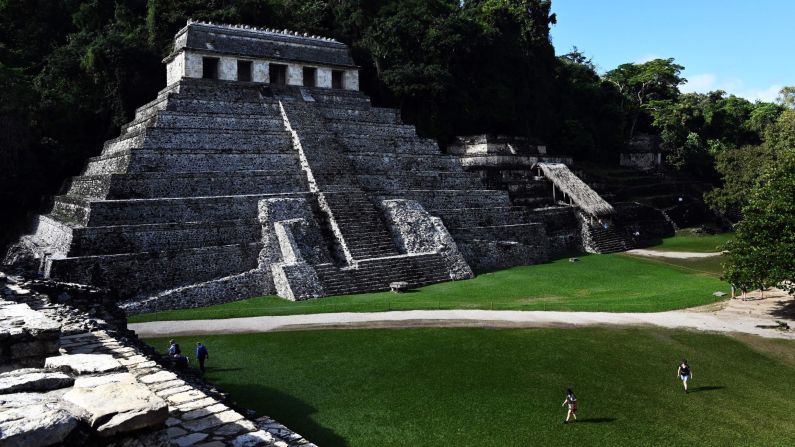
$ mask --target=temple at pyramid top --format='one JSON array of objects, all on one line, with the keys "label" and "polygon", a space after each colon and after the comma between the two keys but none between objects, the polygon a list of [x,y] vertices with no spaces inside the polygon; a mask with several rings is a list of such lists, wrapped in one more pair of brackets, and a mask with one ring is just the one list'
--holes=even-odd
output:
[{"label": "temple at pyramid top", "polygon": [[284,30],[280,31],[239,25],[226,25],[190,21],[176,34],[173,52],[163,60],[167,67],[167,84],[173,84],[184,78],[199,78],[281,85],[290,85],[334,89],[359,90],[358,68],[351,57],[348,46],[332,39]]}]

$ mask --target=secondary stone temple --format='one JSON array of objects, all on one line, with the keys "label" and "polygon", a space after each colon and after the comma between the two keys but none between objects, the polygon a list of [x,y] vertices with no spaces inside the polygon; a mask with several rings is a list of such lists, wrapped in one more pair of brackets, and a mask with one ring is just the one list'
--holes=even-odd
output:
[{"label": "secondary stone temple", "polygon": [[[509,190],[492,186],[477,173],[463,168],[461,153],[444,154],[435,141],[418,137],[413,126],[402,124],[398,110],[374,107],[358,87],[358,71],[347,46],[331,39],[288,32],[190,22],[176,34],[173,52],[167,58],[167,85],[154,100],[138,109],[132,122],[124,126],[119,137],[105,143],[101,155],[90,159],[82,174],[66,185],[50,213],[39,217],[35,231],[11,250],[9,260],[35,259],[43,276],[112,288],[120,294],[130,312],[196,306],[273,293],[292,300],[385,289],[398,280],[414,286],[472,277],[472,270],[535,263],[583,246],[583,223],[613,212],[609,204],[588,207],[576,200],[593,192],[561,164],[545,164],[561,160],[537,152],[538,174],[523,179],[523,202],[516,203]],[[555,190],[572,205],[553,200]]]}]

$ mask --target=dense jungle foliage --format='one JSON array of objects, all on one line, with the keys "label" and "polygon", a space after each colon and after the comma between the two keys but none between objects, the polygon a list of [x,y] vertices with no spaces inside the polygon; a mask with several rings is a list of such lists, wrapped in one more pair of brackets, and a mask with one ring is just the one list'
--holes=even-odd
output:
[{"label": "dense jungle foliage", "polygon": [[15,238],[31,215],[47,207],[42,198],[56,193],[66,177],[78,174],[87,157],[99,154],[102,142],[117,135],[121,125],[131,119],[134,109],[152,99],[165,83],[165,69],[160,60],[171,51],[173,35],[190,19],[304,31],[331,37],[350,45],[357,63],[361,66],[361,86],[376,105],[399,107],[406,122],[416,125],[420,134],[445,142],[456,135],[490,132],[523,135],[545,142],[553,152],[569,154],[578,159],[617,161],[618,153],[638,132],[658,135],[672,170],[721,185],[707,197],[712,205],[725,212],[738,213],[747,203],[747,191],[782,151],[792,150],[792,116],[781,113],[793,104],[795,89],[783,90],[781,104],[755,103],[719,91],[706,94],[681,94],[678,87],[687,81],[680,76],[683,67],[668,59],[623,64],[601,75],[577,48],[558,58],[549,34],[557,19],[549,0],[0,0],[0,206],[6,218],[0,224],[0,247]]}]

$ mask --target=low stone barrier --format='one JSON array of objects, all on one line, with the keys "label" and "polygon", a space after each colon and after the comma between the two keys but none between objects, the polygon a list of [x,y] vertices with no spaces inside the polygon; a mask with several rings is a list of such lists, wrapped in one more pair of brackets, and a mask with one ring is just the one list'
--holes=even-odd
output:
[{"label": "low stone barrier", "polygon": [[[6,362],[0,373],[0,445],[21,445],[32,447],[54,445],[101,445],[127,447],[201,446],[205,447],[244,446],[315,447],[312,443],[267,416],[254,419],[253,412],[234,408],[220,390],[206,384],[192,370],[174,371],[169,369],[170,363],[126,329],[126,322],[113,316],[118,314],[99,289],[50,281],[25,282],[11,277],[8,284],[1,284],[3,297],[0,301],[0,325],[3,342],[14,339],[10,334],[25,334],[25,342],[48,343],[56,347],[38,355],[36,368],[21,368]],[[94,306],[88,306],[90,296],[94,301]]]}]

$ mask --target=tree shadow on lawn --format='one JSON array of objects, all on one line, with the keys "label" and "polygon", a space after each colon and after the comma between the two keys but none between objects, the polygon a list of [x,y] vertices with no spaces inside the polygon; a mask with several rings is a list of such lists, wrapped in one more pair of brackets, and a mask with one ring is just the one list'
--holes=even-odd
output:
[{"label": "tree shadow on lawn", "polygon": [[789,320],[795,320],[795,301],[788,296],[787,298],[783,298],[778,301],[778,307],[771,312],[772,315],[778,318]]},{"label": "tree shadow on lawn", "polygon": [[692,393],[721,390],[727,388],[724,386],[699,386],[701,387],[697,387],[689,388],[689,392]]},{"label": "tree shadow on lawn", "polygon": [[312,443],[326,447],[344,447],[348,445],[347,440],[328,428],[321,426],[315,422],[311,416],[317,412],[316,408],[297,398],[267,386],[250,384],[219,384],[240,406],[255,410],[259,416],[267,415],[288,428],[299,434]]},{"label": "tree shadow on lawn", "polygon": [[587,418],[579,419],[574,423],[609,423],[613,422],[617,420],[616,418],[603,417],[601,418]]}]

